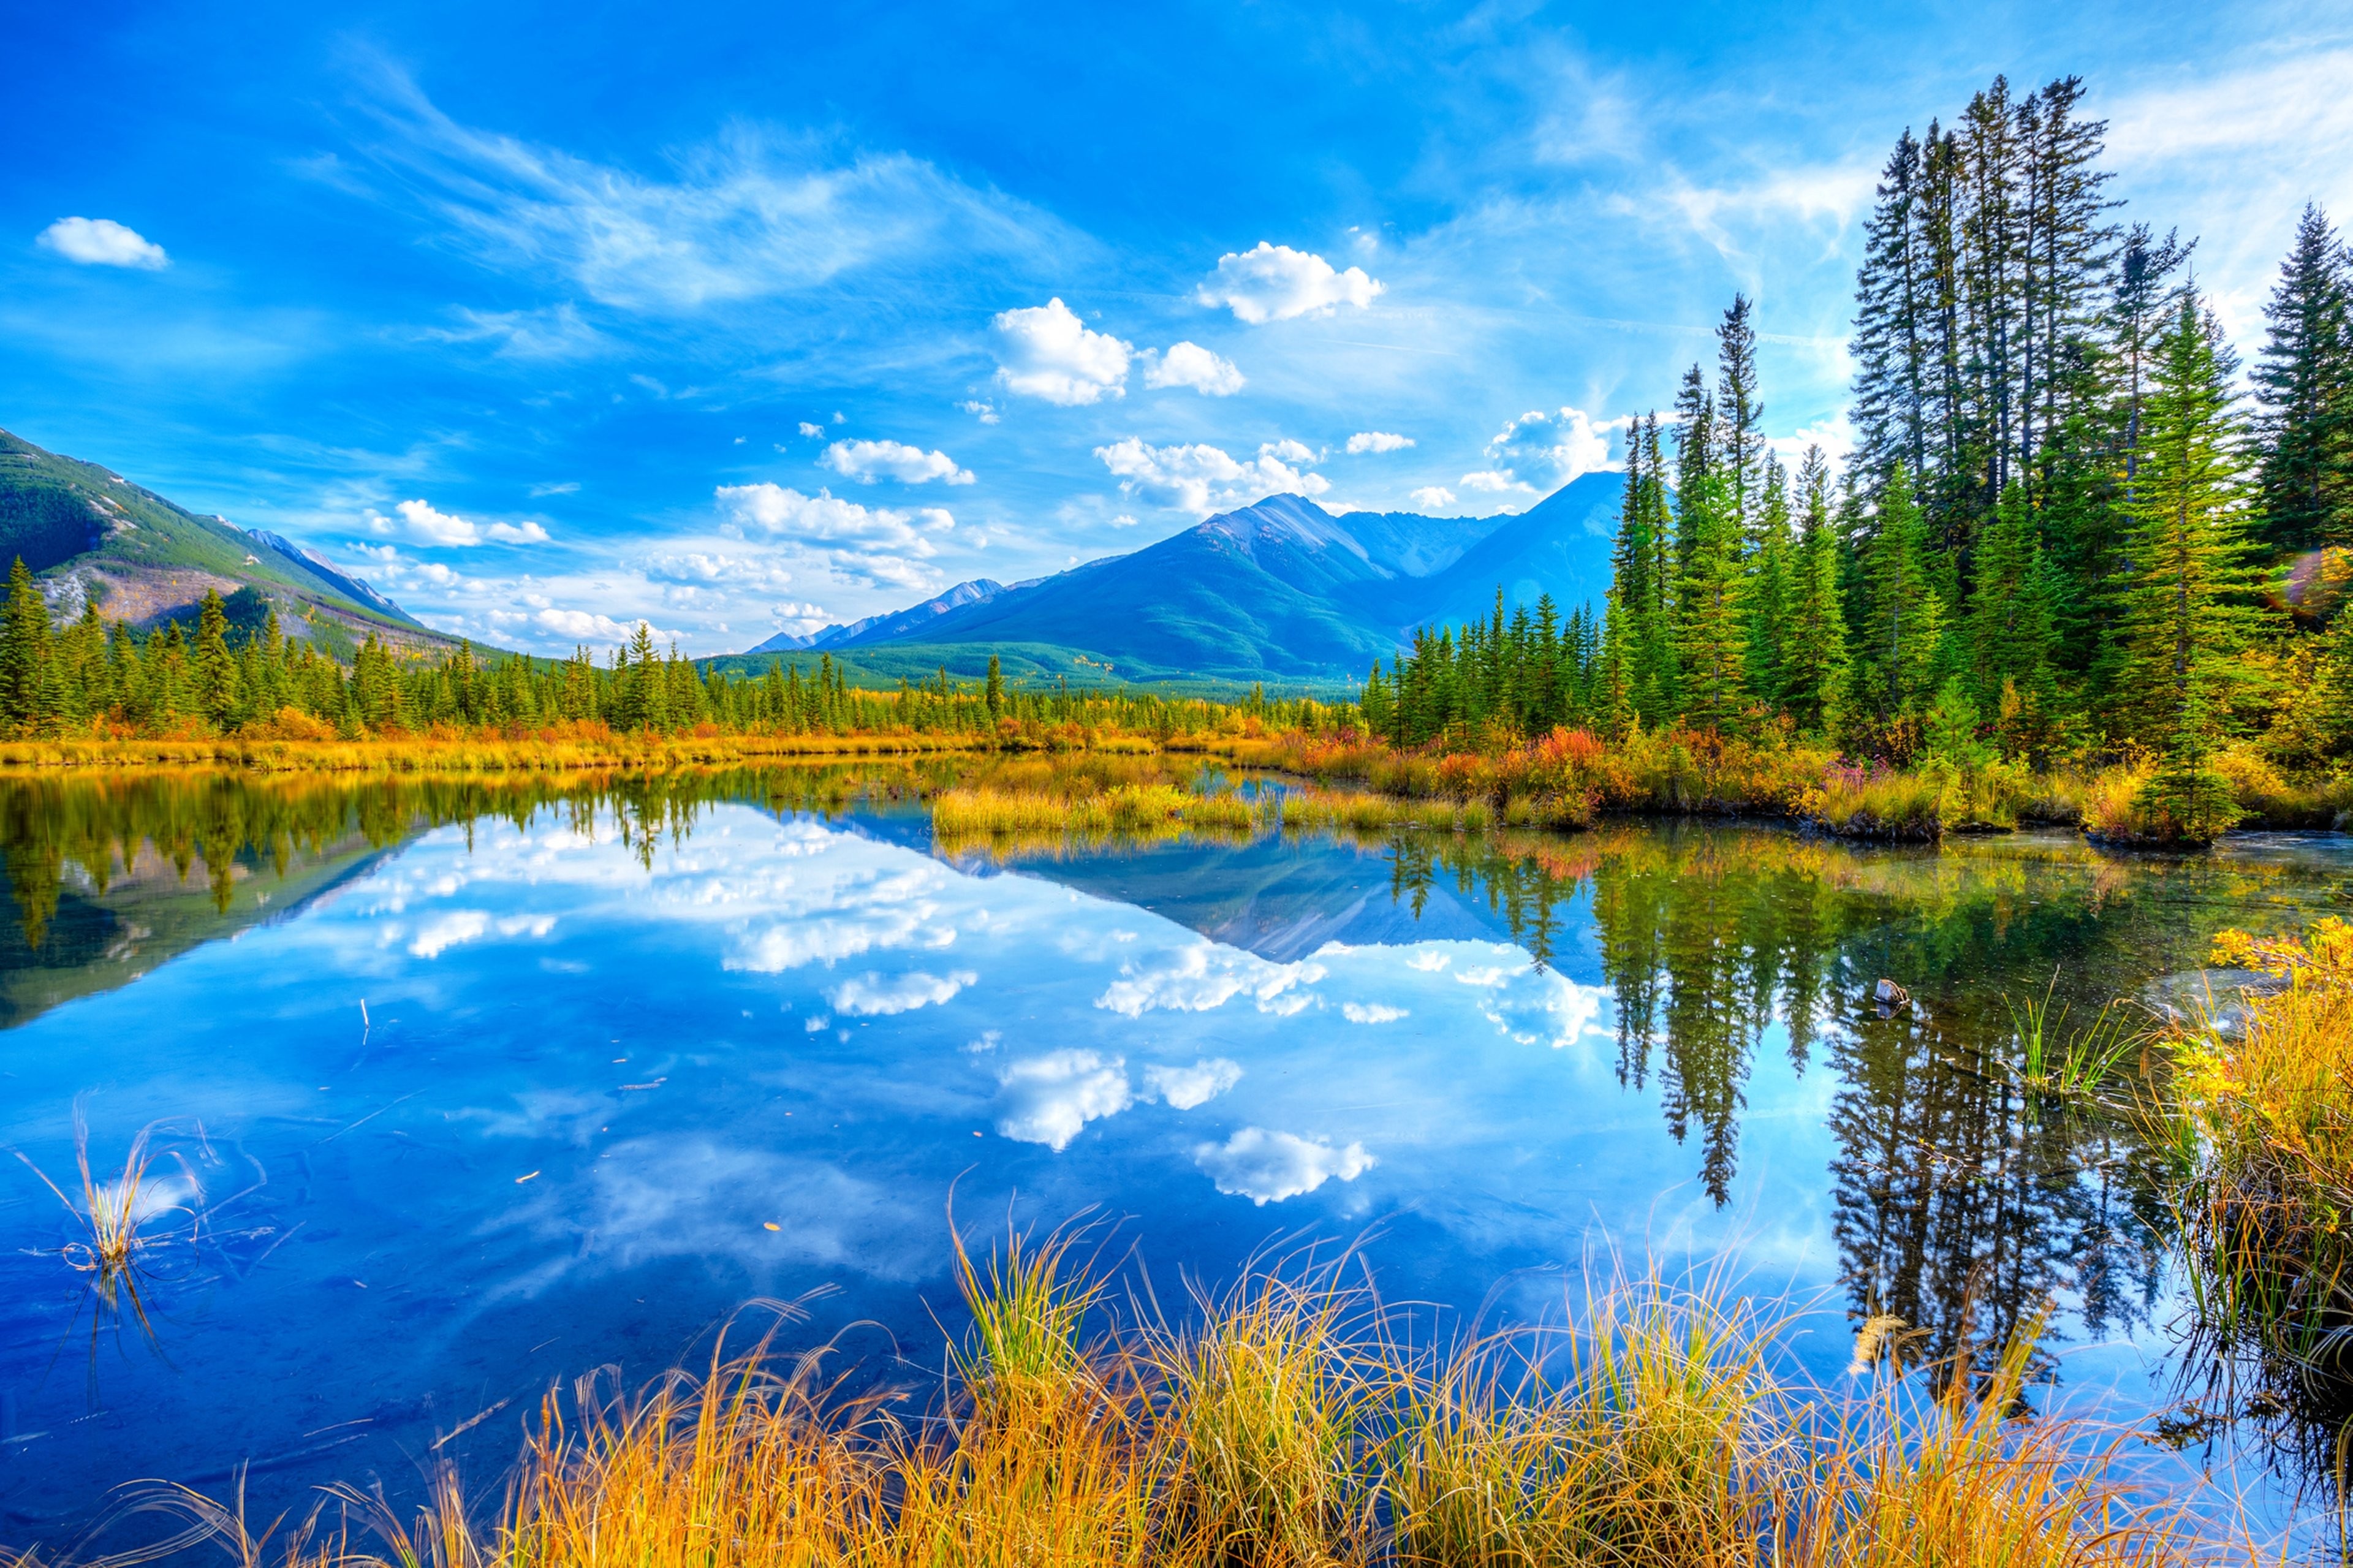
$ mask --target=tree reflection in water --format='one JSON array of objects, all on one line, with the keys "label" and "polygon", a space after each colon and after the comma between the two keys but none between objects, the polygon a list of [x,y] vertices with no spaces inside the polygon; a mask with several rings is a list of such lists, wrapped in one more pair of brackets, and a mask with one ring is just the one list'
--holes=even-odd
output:
[{"label": "tree reflection in water", "polygon": [[[1602,978],[1614,994],[1619,1078],[1631,1089],[1655,1085],[1671,1134],[1697,1147],[1699,1180],[1719,1205],[1732,1196],[1747,1083],[1772,1026],[1780,1026],[1793,1068],[1832,1072],[1834,1224],[1851,1317],[1900,1319],[1889,1350],[1903,1365],[1989,1368],[2001,1345],[2059,1305],[2094,1339],[2148,1323],[2172,1231],[2160,1153],[2129,1108],[2156,1065],[2145,1050],[2126,1058],[2127,1082],[2098,1102],[2063,1100],[2021,1088],[2008,999],[2049,985],[2083,1017],[2204,951],[2212,932],[2263,907],[2281,868],[2219,860],[2119,860],[2057,835],[1924,849],[1862,847],[1768,829],[1690,825],[1612,826],[1574,837],[1401,836],[1388,846],[1398,898],[1419,906],[1438,877],[1483,899],[1539,964],[1553,963],[1574,901],[1585,899]],[[1869,999],[1883,975],[1907,987],[1918,1005],[1890,1012]]]}]

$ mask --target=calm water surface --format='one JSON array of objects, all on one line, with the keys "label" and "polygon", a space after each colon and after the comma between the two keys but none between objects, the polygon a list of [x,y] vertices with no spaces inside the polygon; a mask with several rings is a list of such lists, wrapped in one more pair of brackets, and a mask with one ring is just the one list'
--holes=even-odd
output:
[{"label": "calm water surface", "polygon": [[[1087,1213],[1112,1217],[1167,1302],[1301,1237],[1364,1243],[1385,1296],[1505,1316],[1559,1316],[1588,1270],[1734,1255],[1746,1290],[1810,1310],[1799,1353],[1822,1378],[1839,1378],[1859,1314],[1902,1316],[1924,1358],[1991,1343],[2052,1302],[2040,1403],[2139,1416],[2173,1404],[2176,1286],[2156,1159],[2127,1122],[2038,1102],[2000,1075],[2011,999],[2052,984],[2086,1018],[2110,995],[2179,996],[2220,926],[2284,929],[2353,900],[2353,852],[2342,836],[2249,836],[2198,858],[2108,857],[2062,833],[1951,841],[1940,850],[1853,847],[1756,827],[1617,825],[1580,836],[963,847],[935,845],[910,772],[733,774],[683,784],[510,789],[192,779],[1,783],[0,1140],[71,1190],[77,1106],[100,1167],[153,1124],[159,1201],[190,1209],[141,1291],[149,1331],[104,1307],[58,1256],[70,1225],[28,1164],[0,1172],[0,1539],[69,1536],[118,1481],[160,1476],[220,1489],[241,1463],[263,1518],[331,1479],[409,1489],[435,1442],[491,1410],[438,1450],[489,1484],[550,1383],[610,1364],[629,1383],[707,1351],[711,1327],[748,1300],[826,1289],[803,1336],[835,1334],[871,1365],[937,1364],[953,1221],[976,1241]],[[1867,994],[1882,975],[1908,985],[1920,1007],[1883,1017]]]}]

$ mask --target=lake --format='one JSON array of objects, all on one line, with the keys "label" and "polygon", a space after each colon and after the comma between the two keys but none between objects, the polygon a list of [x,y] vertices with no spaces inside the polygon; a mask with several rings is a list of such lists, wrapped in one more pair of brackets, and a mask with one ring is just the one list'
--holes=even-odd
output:
[{"label": "lake", "polygon": [[[477,1489],[493,1484],[550,1384],[610,1365],[627,1384],[708,1354],[716,1324],[754,1335],[775,1320],[750,1301],[815,1297],[787,1342],[833,1338],[874,1377],[922,1377],[960,1321],[949,1243],[1093,1218],[1103,1257],[1174,1310],[1265,1257],[1356,1244],[1385,1299],[1502,1320],[1571,1316],[1589,1278],[1726,1258],[1743,1290],[1809,1314],[1797,1352],[1813,1375],[1838,1380],[1862,1317],[1900,1316],[1924,1362],[1995,1344],[2049,1307],[2038,1404],[2137,1419],[2177,1404],[2179,1293],[2158,1152],[2130,1115],[2022,1092],[2010,1071],[2013,1006],[2049,991],[2084,1024],[2111,998],[2183,1001],[2217,929],[2284,930],[2353,901],[2353,842],[2340,835],[2242,835],[2197,858],[2111,855],[2058,831],[1872,848],[1757,826],[1614,822],[1580,835],[1254,837],[938,845],[923,801],[952,763],[507,785],[172,775],[0,781],[0,1139],[21,1153],[0,1179],[0,1504],[8,1540],[69,1538],[117,1482],[161,1477],[225,1492],[242,1464],[261,1519],[337,1479],[412,1494],[426,1458],[456,1457]],[[74,1192],[77,1113],[100,1177],[151,1128],[153,1247],[136,1302],[108,1307],[60,1254],[75,1230],[38,1173]],[[2119,1064],[2119,1101],[2155,1068],[2137,1049]],[[1909,989],[1908,1008],[1872,1001],[1882,977]]]}]

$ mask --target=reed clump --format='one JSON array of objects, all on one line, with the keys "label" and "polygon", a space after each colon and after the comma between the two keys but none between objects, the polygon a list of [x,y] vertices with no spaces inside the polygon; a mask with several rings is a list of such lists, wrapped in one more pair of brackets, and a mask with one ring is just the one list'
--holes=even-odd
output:
[{"label": "reed clump", "polygon": [[[1690,1568],[2164,1564],[2219,1561],[2229,1553],[2127,1487],[2116,1458],[2063,1421],[2013,1422],[2030,1357],[2021,1343],[1989,1380],[1954,1375],[1932,1397],[1893,1377],[1857,1395],[1811,1388],[1778,1373],[1783,1331],[1721,1287],[1679,1291],[1651,1280],[1604,1291],[1577,1331],[1491,1332],[1415,1349],[1368,1294],[1329,1267],[1259,1271],[1187,1325],[1118,1321],[1103,1288],[1060,1235],[956,1266],[971,1319],[926,1406],[885,1390],[854,1398],[827,1350],[780,1357],[768,1342],[626,1394],[592,1377],[546,1398],[499,1507],[477,1516],[448,1471],[405,1520],[377,1494],[336,1490],[343,1519],[280,1536],[287,1568],[326,1561],[415,1568],[696,1568],[783,1563],[821,1568],[982,1563],[1060,1568]],[[193,1521],[175,1544],[217,1541],[252,1568],[273,1560],[245,1529],[242,1510],[174,1489],[145,1504]]]}]

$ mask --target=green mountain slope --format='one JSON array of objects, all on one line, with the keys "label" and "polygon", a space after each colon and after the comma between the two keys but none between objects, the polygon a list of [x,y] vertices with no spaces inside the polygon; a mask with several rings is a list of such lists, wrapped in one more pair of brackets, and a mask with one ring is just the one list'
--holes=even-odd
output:
[{"label": "green mountain slope", "polygon": [[242,531],[220,519],[200,516],[99,466],[53,453],[0,429],[0,566],[21,555],[61,619],[79,614],[84,601],[94,596],[106,616],[142,626],[183,615],[211,588],[226,595],[247,587],[275,604],[288,631],[340,649],[371,631],[392,642],[413,647],[440,647],[451,640],[423,626],[391,600],[280,535]]}]

